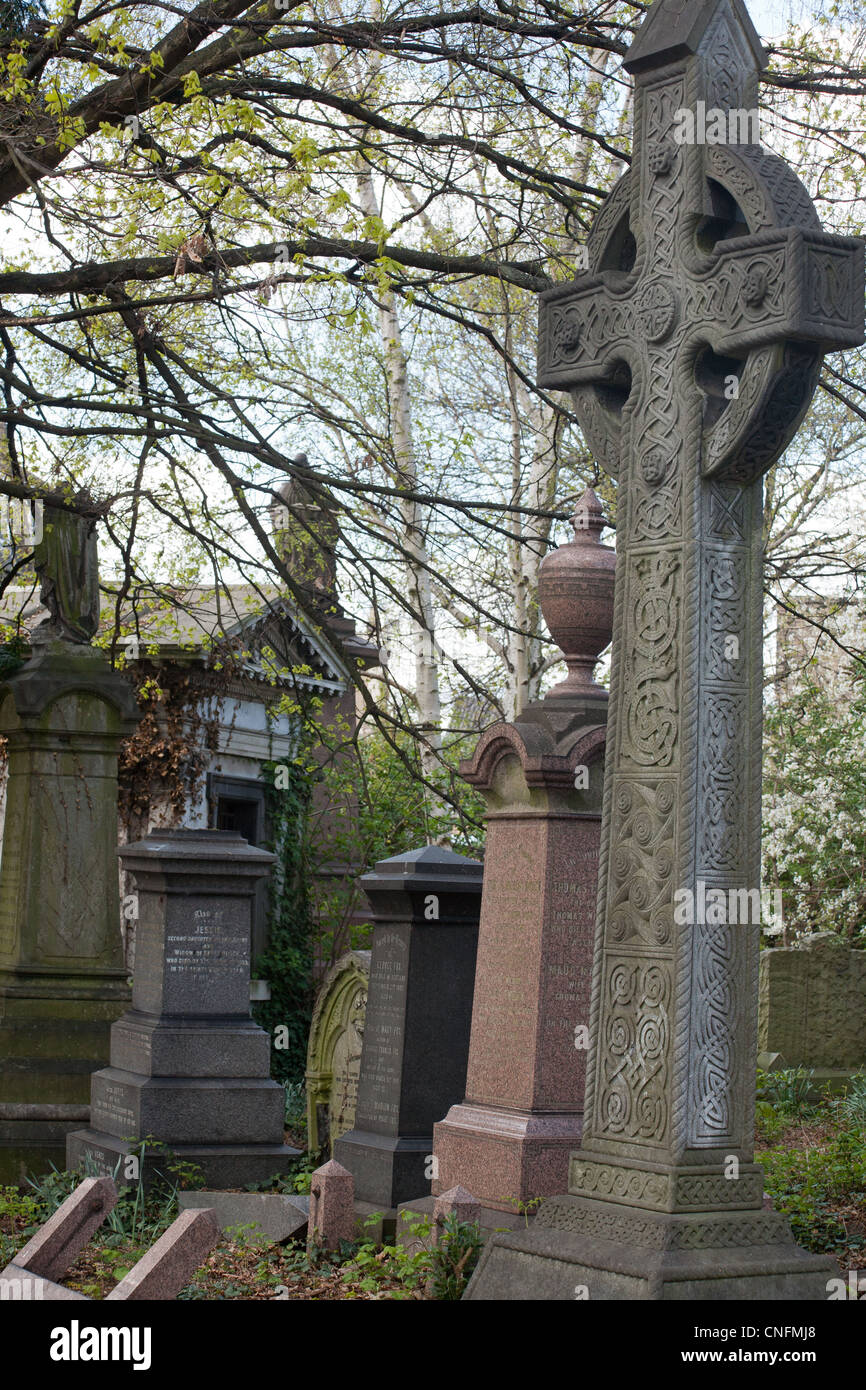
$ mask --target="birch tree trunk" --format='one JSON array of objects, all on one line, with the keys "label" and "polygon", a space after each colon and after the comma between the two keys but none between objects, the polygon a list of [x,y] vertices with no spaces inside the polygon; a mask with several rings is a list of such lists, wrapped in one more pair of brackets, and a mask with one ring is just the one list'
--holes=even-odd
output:
[{"label": "birch tree trunk", "polygon": [[[406,556],[409,602],[415,662],[415,692],[419,710],[420,750],[422,769],[427,777],[437,770],[442,745],[441,724],[441,701],[435,632],[435,612],[431,582],[431,560],[424,540],[423,515],[419,503],[403,498],[400,503],[402,526],[401,543]],[[395,295],[386,287],[377,293],[379,329],[388,393],[392,439],[398,484],[411,491],[417,488],[418,480],[413,438],[411,400],[406,359]],[[358,192],[361,209],[367,217],[379,217],[380,213],[370,169],[362,166],[358,173]]]}]

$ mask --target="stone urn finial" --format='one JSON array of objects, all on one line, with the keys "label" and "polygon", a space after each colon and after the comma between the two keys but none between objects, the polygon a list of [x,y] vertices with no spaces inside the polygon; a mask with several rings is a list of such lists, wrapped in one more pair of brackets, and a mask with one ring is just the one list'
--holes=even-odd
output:
[{"label": "stone urn finial", "polygon": [[579,500],[572,520],[574,539],[549,553],[542,562],[539,579],[539,602],[550,633],[563,652],[569,673],[566,679],[551,689],[546,698],[564,698],[599,693],[602,689],[592,678],[593,669],[601,653],[611,640],[613,619],[615,550],[600,543],[600,534],[605,524],[602,507],[594,492],[588,487]]}]

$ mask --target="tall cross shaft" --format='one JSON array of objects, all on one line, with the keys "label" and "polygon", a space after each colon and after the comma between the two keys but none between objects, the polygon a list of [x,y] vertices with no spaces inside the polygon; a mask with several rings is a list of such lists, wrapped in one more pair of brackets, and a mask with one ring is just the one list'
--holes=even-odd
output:
[{"label": "tall cross shaft", "polygon": [[[763,1188],[752,1150],[759,926],[730,922],[732,903],[748,914],[746,891],[759,889],[762,635],[762,478],[798,429],[814,391],[824,352],[863,342],[863,247],[859,239],[823,234],[809,195],[785,162],[753,144],[677,144],[682,110],[754,108],[764,54],[740,0],[657,0],[624,62],[635,78],[633,163],[595,219],[588,240],[590,272],[543,295],[539,337],[539,384],[570,389],[582,430],[603,468],[619,477],[616,598],[588,1083],[583,1147],[572,1159],[570,1193],[668,1213],[760,1209]],[[720,903],[707,922],[681,925],[674,916],[677,889]]]}]

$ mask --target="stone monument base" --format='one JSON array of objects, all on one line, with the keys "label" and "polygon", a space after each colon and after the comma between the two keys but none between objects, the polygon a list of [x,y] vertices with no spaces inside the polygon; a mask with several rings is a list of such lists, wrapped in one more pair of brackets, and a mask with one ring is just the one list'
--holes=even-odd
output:
[{"label": "stone monument base", "polygon": [[583,1121],[580,1113],[512,1110],[467,1102],[452,1106],[445,1119],[434,1126],[434,1150],[439,1175],[433,1182],[433,1194],[440,1194],[459,1183],[490,1210],[506,1213],[520,1211],[510,1196],[526,1201],[567,1188],[570,1156],[580,1145]]},{"label": "stone monument base", "polygon": [[47,1172],[51,1164],[63,1168],[67,1134],[89,1120],[90,1075],[108,1059],[110,1029],[130,996],[125,970],[96,982],[89,978],[39,981],[16,979],[0,983],[0,1056],[3,1060],[3,1091],[0,1100],[0,1184],[19,1184],[25,1176]]},{"label": "stone monument base", "polygon": [[[477,1220],[481,1237],[485,1242],[498,1233],[525,1232],[532,1227],[534,1220],[534,1212],[521,1213],[513,1209],[505,1211],[481,1204]],[[402,1219],[404,1213],[414,1216],[423,1217],[432,1221],[437,1197],[430,1196],[399,1204],[396,1214],[397,1241],[401,1241],[401,1229],[405,1231],[405,1224]]]},{"label": "stone monument base", "polygon": [[[146,1153],[142,1169],[143,1186],[148,1187],[161,1177],[170,1182],[175,1181],[167,1170],[168,1162],[194,1163],[202,1171],[206,1185],[221,1191],[264,1181],[286,1171],[290,1161],[299,1156],[300,1150],[281,1144],[225,1144],[173,1143]],[[138,1180],[123,1163],[126,1156],[140,1154],[141,1141],[121,1139],[94,1129],[80,1129],[69,1134],[66,1143],[66,1167],[73,1169],[86,1162],[89,1176],[111,1176],[118,1187],[135,1185]]]},{"label": "stone monument base", "polygon": [[788,1220],[780,1213],[758,1210],[672,1214],[633,1209],[571,1194],[546,1200],[529,1231],[494,1236],[487,1243],[464,1296],[466,1300],[574,1301],[578,1299],[639,1301],[826,1300],[828,1280],[839,1275],[836,1263],[827,1257],[807,1253],[795,1245]]},{"label": "stone monument base", "polygon": [[341,1135],[334,1145],[334,1157],[353,1174],[357,1191],[363,1193],[363,1200],[376,1210],[389,1211],[429,1184],[424,1178],[432,1149],[431,1136],[417,1137],[382,1135],[371,1132],[354,1129]]}]

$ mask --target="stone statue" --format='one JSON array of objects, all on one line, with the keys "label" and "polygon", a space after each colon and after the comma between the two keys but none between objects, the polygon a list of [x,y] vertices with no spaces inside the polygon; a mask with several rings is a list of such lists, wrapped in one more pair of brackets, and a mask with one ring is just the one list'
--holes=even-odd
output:
[{"label": "stone statue", "polygon": [[304,474],[311,471],[306,453],[299,453],[292,461],[293,473],[276,493],[283,500],[271,506],[271,516],[276,549],[296,584],[303,588],[313,603],[333,606],[336,601],[337,577],[336,551],[340,533],[336,517],[337,503],[328,489],[314,478],[305,481]]},{"label": "stone statue", "polygon": [[[34,632],[33,640],[36,644],[57,639],[88,645],[98,628],[100,610],[96,526],[95,518],[47,506],[44,512],[44,536],[34,553],[34,565],[41,582],[40,596],[49,613]],[[76,500],[87,500],[81,493]]]}]

